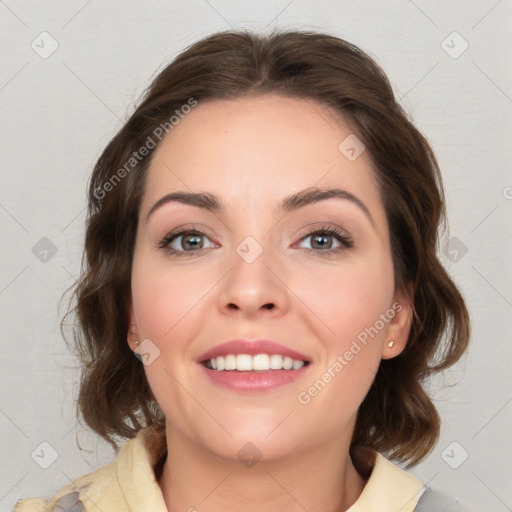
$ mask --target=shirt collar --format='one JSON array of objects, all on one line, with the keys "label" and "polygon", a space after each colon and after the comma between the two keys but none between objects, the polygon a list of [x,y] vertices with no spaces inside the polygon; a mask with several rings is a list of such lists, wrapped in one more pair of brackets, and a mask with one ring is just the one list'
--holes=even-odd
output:
[{"label": "shirt collar", "polygon": [[165,430],[149,427],[139,431],[135,438],[124,444],[119,453],[116,463],[118,481],[130,510],[141,512],[167,512],[162,492],[155,476],[154,467],[166,453],[166,445]]},{"label": "shirt collar", "polygon": [[[166,455],[166,446],[165,429],[158,429],[151,427],[138,431],[137,436],[122,447],[117,460],[117,475],[120,486],[130,509],[140,512],[167,512],[166,507],[160,487],[155,477],[154,469],[156,465]],[[356,502],[346,512],[370,512],[376,510],[380,512],[412,512],[425,489],[424,484],[418,479],[390,461],[377,451],[365,449],[366,463],[374,466],[361,494]]]},{"label": "shirt collar", "polygon": [[364,463],[367,467],[372,465],[371,473],[361,494],[355,503],[346,512],[371,512],[375,510],[382,512],[412,512],[425,489],[424,483],[392,462],[378,452],[364,447],[360,452],[365,459]]}]

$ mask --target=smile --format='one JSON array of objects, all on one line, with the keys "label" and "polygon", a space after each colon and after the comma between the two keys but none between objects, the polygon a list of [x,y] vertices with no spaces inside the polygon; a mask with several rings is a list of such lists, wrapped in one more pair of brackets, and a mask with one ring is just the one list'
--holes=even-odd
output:
[{"label": "smile", "polygon": [[219,356],[208,360],[203,363],[206,367],[212,370],[223,371],[258,371],[281,370],[298,370],[309,363],[306,361],[300,360],[278,354],[258,354],[253,356],[248,354],[229,354],[224,356]]},{"label": "smile", "polygon": [[299,380],[308,371],[311,365],[309,361],[299,360],[277,354],[258,354],[254,355],[242,354],[228,354],[203,361],[199,366],[204,371],[206,376],[215,386],[219,386],[238,393],[253,393],[268,392]]}]

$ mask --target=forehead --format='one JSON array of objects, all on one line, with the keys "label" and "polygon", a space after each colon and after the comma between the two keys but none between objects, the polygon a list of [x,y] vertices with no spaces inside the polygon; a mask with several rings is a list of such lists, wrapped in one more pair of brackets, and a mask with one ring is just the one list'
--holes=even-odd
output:
[{"label": "forehead", "polygon": [[174,190],[208,191],[224,199],[226,203],[246,207],[265,204],[269,208],[291,193],[309,187],[341,187],[371,204],[373,209],[382,209],[369,156],[365,150],[357,157],[363,146],[351,130],[350,123],[331,109],[311,99],[289,98],[277,94],[231,100],[211,100],[200,102],[174,126],[155,150],[147,178],[142,213],[163,195]]}]

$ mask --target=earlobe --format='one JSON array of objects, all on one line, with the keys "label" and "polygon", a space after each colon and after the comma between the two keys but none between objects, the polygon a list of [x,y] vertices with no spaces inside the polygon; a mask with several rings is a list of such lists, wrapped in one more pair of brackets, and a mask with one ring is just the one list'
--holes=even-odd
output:
[{"label": "earlobe", "polygon": [[135,323],[131,324],[130,323],[130,327],[127,339],[129,346],[132,351],[136,349],[140,343],[139,338],[137,331],[137,327]]},{"label": "earlobe", "polygon": [[129,323],[127,337],[127,341],[129,346],[132,351],[136,349],[140,342],[139,339],[137,324],[135,318],[133,305],[130,301],[129,310]]},{"label": "earlobe", "polygon": [[397,292],[391,310],[395,312],[393,316],[390,320],[386,330],[386,335],[383,341],[382,354],[382,359],[389,359],[397,356],[405,349],[409,336],[412,323],[413,309],[412,300],[409,295],[403,292]]}]

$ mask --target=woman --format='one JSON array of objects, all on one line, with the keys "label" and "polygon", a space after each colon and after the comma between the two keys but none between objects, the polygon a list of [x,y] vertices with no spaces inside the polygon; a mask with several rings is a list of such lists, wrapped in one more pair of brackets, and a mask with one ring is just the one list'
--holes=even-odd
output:
[{"label": "woman", "polygon": [[187,511],[248,510],[367,511],[460,510],[454,500],[439,494],[391,461],[417,464],[431,452],[439,436],[440,418],[421,384],[428,376],[455,363],[465,351],[469,336],[469,318],[462,296],[436,257],[438,228],[446,216],[441,178],[433,151],[396,102],[385,74],[369,56],[349,43],[329,35],[310,32],[275,32],[266,38],[246,31],[230,31],[206,37],[183,52],[155,78],[138,108],[100,156],[90,181],[84,269],[75,291],[79,331],[76,337],[83,368],[78,410],[89,427],[117,448],[116,437],[128,438],[115,461],[65,486],[52,499],[21,500],[15,510]]}]

